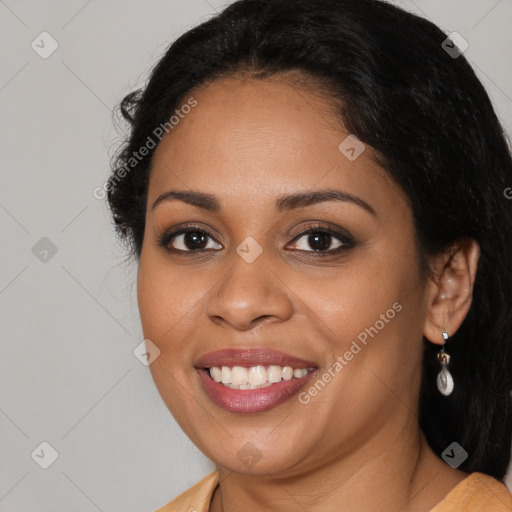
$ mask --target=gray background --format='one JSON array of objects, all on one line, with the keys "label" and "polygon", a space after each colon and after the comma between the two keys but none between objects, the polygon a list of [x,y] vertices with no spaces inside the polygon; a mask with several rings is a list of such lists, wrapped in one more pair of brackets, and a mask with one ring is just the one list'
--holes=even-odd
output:
[{"label": "gray background", "polygon": [[[0,511],[150,511],[162,506],[214,468],[210,462],[188,441],[162,403],[147,368],[132,353],[143,338],[138,317],[135,290],[135,265],[122,263],[123,249],[114,239],[105,202],[93,197],[93,190],[104,183],[109,171],[109,159],[121,136],[112,123],[112,109],[126,93],[140,85],[169,43],[184,31],[207,19],[225,3],[219,0],[73,1],[0,0],[0,24],[2,63],[0,72],[1,156],[0,218],[2,256],[0,272],[1,349],[0,368]],[[448,33],[456,30],[470,43],[466,54],[484,83],[508,132],[512,133],[512,0],[403,1],[397,3],[434,21]],[[51,49],[51,41],[38,36],[47,30],[60,46],[45,60],[30,45],[35,40],[40,52]],[[38,445],[45,440],[58,452],[58,459],[46,470],[35,463],[49,462],[52,450]],[[512,487],[510,470],[506,484]]]}]

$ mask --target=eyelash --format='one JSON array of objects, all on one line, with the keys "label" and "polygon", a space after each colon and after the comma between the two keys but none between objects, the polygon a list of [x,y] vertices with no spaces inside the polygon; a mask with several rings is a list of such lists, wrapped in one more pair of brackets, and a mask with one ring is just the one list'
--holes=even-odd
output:
[{"label": "eyelash", "polygon": [[[304,236],[311,234],[327,234],[339,240],[342,244],[337,249],[324,251],[307,251],[297,250],[301,252],[311,253],[315,257],[326,257],[340,254],[345,251],[354,247],[355,243],[354,239],[347,233],[343,233],[327,227],[318,225],[313,225],[295,236],[292,242],[298,240]],[[211,252],[211,249],[184,250],[171,248],[169,245],[172,239],[180,235],[193,232],[198,233],[205,234],[216,242],[214,234],[204,227],[196,225],[187,225],[174,231],[163,234],[158,240],[158,245],[162,247],[167,251],[174,254],[189,256],[199,253]]]}]

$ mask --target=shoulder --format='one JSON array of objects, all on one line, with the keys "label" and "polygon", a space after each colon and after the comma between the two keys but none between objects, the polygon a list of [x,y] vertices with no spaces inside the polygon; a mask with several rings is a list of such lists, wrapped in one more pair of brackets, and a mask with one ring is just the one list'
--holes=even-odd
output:
[{"label": "shoulder", "polygon": [[475,472],[470,474],[450,491],[442,501],[431,510],[431,512],[471,512],[476,511],[497,512],[512,512],[512,497],[508,489],[503,482],[483,473]]},{"label": "shoulder", "polygon": [[[504,483],[486,474],[475,472],[469,475],[451,490],[441,502],[433,508],[430,512],[473,512],[477,510],[489,512],[512,512],[512,496]],[[218,472],[214,470],[193,486],[182,493],[169,503],[155,512],[208,512],[210,501],[214,491],[218,484]]]},{"label": "shoulder", "polygon": [[164,507],[158,509],[156,512],[208,512],[210,501],[214,491],[218,484],[218,472],[215,470],[206,476],[201,480],[178,496]]}]

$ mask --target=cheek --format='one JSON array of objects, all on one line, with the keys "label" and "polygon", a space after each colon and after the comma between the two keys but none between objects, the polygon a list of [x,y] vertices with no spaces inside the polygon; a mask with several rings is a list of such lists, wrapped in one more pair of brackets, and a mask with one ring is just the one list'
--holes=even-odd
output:
[{"label": "cheek", "polygon": [[403,272],[398,270],[396,265],[371,255],[367,256],[355,255],[352,261],[348,261],[343,265],[315,277],[297,274],[289,279],[289,286],[304,305],[312,321],[319,326],[324,326],[324,331],[335,349],[343,350],[348,340],[356,337],[377,322],[379,330],[383,330],[381,316],[390,310],[385,319],[394,318],[396,314],[393,304],[405,296],[412,280],[407,275],[407,269],[402,265]]},{"label": "cheek", "polygon": [[[304,299],[303,312],[323,335],[325,346],[327,368],[325,379],[332,383],[332,393],[322,393],[327,408],[340,414],[367,413],[370,409],[377,410],[388,402],[391,397],[411,393],[413,387],[418,384],[417,377],[420,373],[423,317],[423,290],[413,258],[398,255],[386,258],[359,258],[357,265],[348,264],[326,280],[296,279],[293,285],[294,294]],[[410,396],[402,400],[410,402]]]},{"label": "cheek", "polygon": [[183,429],[188,432],[192,427],[191,423],[196,413],[194,403],[190,403],[198,383],[196,372],[192,365],[194,354],[192,345],[187,342],[197,328],[197,314],[201,305],[200,298],[205,291],[194,277],[194,273],[181,271],[177,268],[173,269],[160,260],[160,256],[143,252],[140,259],[137,277],[137,294],[138,304],[144,338],[149,339],[159,348],[160,354],[149,367],[156,386],[164,402]]},{"label": "cheek", "polygon": [[192,320],[200,307],[200,300],[205,291],[205,285],[194,272],[178,266],[172,267],[160,258],[149,255],[142,255],[140,260],[137,278],[137,294],[138,304],[144,336],[150,339],[159,340],[162,345],[161,350],[165,349],[176,336],[176,332],[182,331]]}]

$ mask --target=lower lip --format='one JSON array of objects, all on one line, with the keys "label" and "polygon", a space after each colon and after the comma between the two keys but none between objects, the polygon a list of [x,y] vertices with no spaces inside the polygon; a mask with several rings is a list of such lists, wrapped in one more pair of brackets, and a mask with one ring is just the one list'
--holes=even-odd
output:
[{"label": "lower lip", "polygon": [[300,378],[293,378],[288,381],[281,381],[265,388],[250,390],[240,390],[228,388],[219,383],[215,382],[210,376],[208,370],[203,369],[199,369],[198,372],[200,376],[203,388],[211,400],[220,407],[230,412],[237,413],[254,413],[266,411],[275,407],[287,401],[293,397],[318,370],[314,370]]}]

